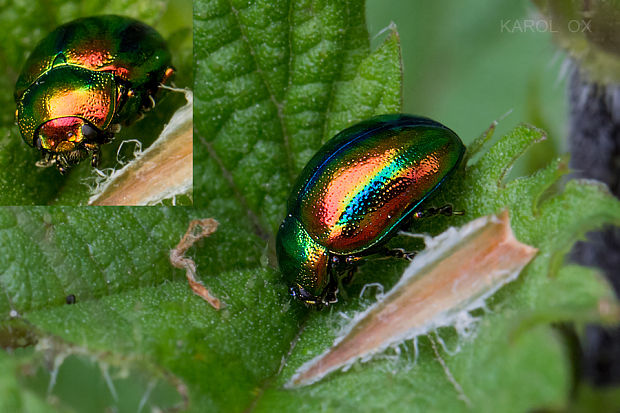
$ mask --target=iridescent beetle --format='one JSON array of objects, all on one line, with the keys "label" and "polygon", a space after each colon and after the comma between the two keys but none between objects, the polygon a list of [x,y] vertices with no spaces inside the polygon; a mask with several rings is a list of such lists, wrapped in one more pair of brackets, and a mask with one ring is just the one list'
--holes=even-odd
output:
[{"label": "iridescent beetle", "polygon": [[92,166],[98,165],[101,144],[110,142],[114,134],[120,130],[121,124],[127,124],[140,118],[144,111],[154,107],[153,97],[161,85],[175,73],[171,63],[171,56],[161,35],[148,25],[127,17],[106,15],[78,19],[60,26],[39,42],[27,60],[17,81],[14,95],[17,104],[16,117],[20,131],[25,142],[41,151],[43,157],[38,166],[56,165],[61,174],[87,157],[92,156]]},{"label": "iridescent beetle", "polygon": [[379,253],[410,258],[403,250],[390,251],[383,245],[411,220],[437,214],[456,214],[450,205],[422,210],[420,204],[440,187],[459,164],[466,150],[458,136],[444,125],[427,118],[399,114],[378,116],[362,122],[342,131],[325,144],[309,162],[299,176],[288,201],[288,213],[277,234],[276,247],[280,269],[289,283],[291,295],[307,304],[324,306],[335,301],[340,279],[351,272],[363,257]]}]

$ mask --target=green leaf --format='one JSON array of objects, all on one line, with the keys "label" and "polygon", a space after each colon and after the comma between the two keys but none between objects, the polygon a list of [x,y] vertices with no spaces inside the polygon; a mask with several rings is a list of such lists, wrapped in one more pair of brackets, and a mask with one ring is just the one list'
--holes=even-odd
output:
[{"label": "green leaf", "polygon": [[[166,1],[145,1],[97,0],[86,3],[79,1],[38,1],[16,0],[0,6],[0,24],[6,28],[0,35],[3,46],[0,52],[0,60],[7,63],[4,67],[5,76],[0,77],[0,104],[4,109],[0,114],[0,205],[85,205],[94,186],[97,175],[87,161],[74,168],[67,176],[62,176],[53,168],[37,168],[34,163],[41,158],[39,152],[23,141],[14,120],[15,106],[13,95],[16,80],[29,53],[42,38],[59,25],[80,17],[99,14],[118,14],[133,17],[153,26],[166,38],[171,46],[176,72],[174,82],[178,87],[192,87],[193,81],[192,62],[191,1],[185,0],[168,5]],[[155,140],[174,112],[186,102],[180,93],[167,93],[158,98],[157,109],[148,113],[145,119],[123,129],[110,144],[104,145],[100,168],[104,169],[119,166],[116,160],[117,151],[123,140],[139,139],[145,148]],[[122,150],[121,157],[127,159],[133,151],[133,145],[128,145]]]},{"label": "green leaf", "polygon": [[0,408],[2,411],[19,412],[52,412],[56,410],[51,407],[46,405],[43,398],[39,397],[30,390],[22,387],[17,379],[19,375],[18,370],[21,362],[25,364],[23,360],[18,360],[14,357],[9,357],[6,353],[0,352],[0,366],[3,372],[0,378]]},{"label": "green leaf", "polygon": [[[89,411],[98,406],[104,406],[122,411],[135,411],[144,408],[166,408],[181,407],[187,404],[180,394],[179,382],[164,374],[160,370],[138,359],[130,359],[118,360],[118,356],[105,353],[97,354],[62,342],[54,338],[45,338],[40,340],[35,349],[19,349],[13,353],[11,358],[4,353],[0,353],[0,364],[3,368],[2,384],[0,390],[3,396],[0,402],[3,411],[19,412],[60,411],[68,411],[67,405],[74,411]],[[27,328],[24,322],[10,323],[13,333]],[[38,388],[47,389],[47,397],[39,392],[32,390]],[[138,365],[139,369],[132,367]]]},{"label": "green leaf", "polygon": [[194,154],[195,158],[195,203],[209,207],[213,213],[230,214],[234,203],[240,216],[250,214],[256,233],[266,238],[272,236],[284,215],[285,200],[294,179],[309,159],[334,132],[374,114],[399,111],[401,104],[401,72],[399,40],[394,30],[379,49],[370,54],[368,34],[365,28],[362,1],[231,2],[221,1],[196,1],[195,6],[195,33],[196,51],[195,57],[197,89],[195,102],[196,126]]},{"label": "green leaf", "polygon": [[[602,319],[599,303],[615,306],[607,285],[594,271],[563,264],[564,253],[585,231],[606,223],[620,223],[620,202],[595,183],[570,181],[562,188],[557,181],[566,171],[561,158],[533,175],[512,180],[506,178],[514,160],[544,137],[539,130],[523,125],[467,161],[430,203],[437,206],[450,202],[467,216],[431,218],[411,230],[436,234],[447,228],[508,207],[517,238],[541,250],[517,281],[506,286],[487,302],[489,310],[473,314],[478,320],[474,335],[463,337],[450,327],[417,340],[417,353],[413,342],[402,343],[399,351],[337,373],[309,387],[290,390],[281,388],[299,366],[330,346],[346,318],[366,307],[375,297],[359,294],[366,283],[381,282],[387,289],[398,280],[404,265],[394,260],[368,262],[337,305],[323,312],[310,311],[290,298],[273,259],[273,242],[293,180],[308,159],[335,131],[373,114],[400,111],[401,73],[398,35],[393,27],[379,48],[370,52],[362,1],[254,2],[200,0],[194,1],[195,71],[195,202],[200,208],[0,208],[0,289],[0,342],[4,348],[27,347],[9,354],[0,352],[1,383],[19,383],[18,397],[47,402],[58,410],[81,410],[82,404],[64,391],[72,375],[83,378],[81,386],[87,394],[102,394],[101,382],[112,381],[118,398],[92,399],[90,410],[138,410],[136,401],[146,396],[146,406],[197,411],[312,411],[323,410],[468,411],[516,411],[563,407],[568,403],[572,361],[561,333],[549,324],[566,321],[579,323]],[[189,250],[202,280],[226,306],[218,312],[189,290],[182,271],[171,267],[167,257],[194,218],[216,217],[220,224],[218,231]],[[136,380],[135,394],[123,397],[118,389],[128,385],[120,373],[125,370]],[[147,392],[144,376],[165,390]],[[407,246],[411,241],[397,236],[390,245]],[[77,304],[65,304],[69,294],[75,295]]]},{"label": "green leaf", "polygon": [[[616,302],[612,292],[604,280],[593,272],[573,267],[558,268],[554,266],[575,240],[587,230],[607,222],[620,223],[620,203],[602,186],[595,183],[570,181],[558,194],[550,188],[562,174],[563,163],[560,159],[533,175],[506,182],[505,177],[513,162],[529,147],[544,138],[542,131],[523,125],[494,144],[482,157],[454,176],[432,203],[437,206],[450,202],[458,209],[467,211],[465,217],[438,218],[421,222],[414,231],[436,233],[442,228],[507,208],[511,211],[511,223],[518,238],[540,249],[538,255],[515,282],[505,287],[487,303],[492,313],[480,314],[475,337],[460,337],[452,329],[441,329],[438,333],[449,349],[458,349],[453,355],[446,351],[441,352],[450,372],[446,373],[435,357],[426,338],[419,338],[419,355],[415,363],[415,351],[410,343],[403,344],[395,361],[386,360],[357,365],[350,371],[329,377],[309,387],[289,391],[280,388],[304,362],[323,352],[333,341],[343,323],[340,312],[349,318],[368,304],[367,300],[356,298],[364,285],[378,280],[389,287],[398,279],[394,274],[378,274],[378,267],[373,266],[360,274],[348,292],[349,299],[338,306],[338,314],[326,312],[311,314],[285,368],[273,387],[266,390],[258,406],[265,411],[304,400],[298,411],[309,411],[324,407],[335,409],[377,409],[381,406],[398,406],[402,409],[425,411],[477,410],[490,411],[500,405],[502,411],[521,411],[541,407],[555,407],[566,405],[570,386],[570,360],[559,333],[548,327],[550,323],[562,321],[583,322],[600,320],[602,315],[597,309],[601,301]],[[388,382],[391,391],[370,397],[360,394],[360,389],[376,389],[384,387]],[[462,387],[462,392],[451,383],[449,375]]]}]

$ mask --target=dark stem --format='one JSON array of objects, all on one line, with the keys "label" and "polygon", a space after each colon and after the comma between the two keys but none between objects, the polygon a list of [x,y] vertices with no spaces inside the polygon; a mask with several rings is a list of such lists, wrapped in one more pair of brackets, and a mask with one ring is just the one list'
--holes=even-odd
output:
[{"label": "dark stem", "polygon": [[[620,85],[600,85],[589,81],[579,70],[574,69],[569,82],[569,97],[570,119],[569,141],[571,156],[570,167],[574,172],[573,177],[595,179],[608,185],[611,191],[616,197],[620,197]],[[606,328],[599,326],[589,326],[586,331],[583,359],[584,375],[595,384],[603,385],[620,382],[620,327]],[[600,268],[614,287],[616,294],[620,294],[620,227],[608,227],[601,231],[587,233],[587,241],[577,243],[571,253],[571,259],[577,263]]]}]

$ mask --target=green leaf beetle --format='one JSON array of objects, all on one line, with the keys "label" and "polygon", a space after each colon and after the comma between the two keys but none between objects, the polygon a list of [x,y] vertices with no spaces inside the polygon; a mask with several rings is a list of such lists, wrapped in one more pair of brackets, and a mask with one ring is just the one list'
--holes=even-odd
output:
[{"label": "green leaf beetle", "polygon": [[100,146],[111,141],[123,124],[128,124],[140,118],[144,112],[154,106],[154,96],[158,90],[174,73],[171,61],[171,55],[163,38],[155,29],[135,19],[113,15],[105,15],[77,19],[60,26],[40,41],[28,58],[17,81],[14,95],[17,105],[16,118],[22,137],[27,144],[36,148],[43,154],[38,166],[55,165],[61,173],[90,156],[92,165],[96,166],[99,162]]},{"label": "green leaf beetle", "polygon": [[465,148],[459,137],[445,126],[428,118],[399,114],[377,116],[345,129],[330,140],[319,150],[302,171],[295,184],[287,205],[288,213],[277,233],[276,248],[279,266],[285,278],[289,282],[291,295],[308,304],[320,307],[336,301],[336,293],[343,274],[350,273],[364,256],[380,253],[408,258],[413,255],[399,250],[389,251],[383,245],[412,219],[438,214],[457,214],[450,205],[422,210],[420,204],[440,187],[461,162]]}]

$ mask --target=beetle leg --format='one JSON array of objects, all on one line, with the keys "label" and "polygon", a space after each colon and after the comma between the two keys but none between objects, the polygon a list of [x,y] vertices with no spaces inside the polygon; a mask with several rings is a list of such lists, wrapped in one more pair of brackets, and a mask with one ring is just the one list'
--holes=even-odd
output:
[{"label": "beetle leg", "polygon": [[345,271],[341,271],[339,275],[332,275],[332,280],[335,280],[335,288],[331,287],[334,292],[334,297],[337,301],[336,295],[340,290],[344,299],[347,299],[346,289],[342,287],[349,285],[352,281],[358,269],[356,263],[360,261],[361,257],[351,256],[347,256],[343,261],[347,264],[347,268]]},{"label": "beetle leg", "polygon": [[450,203],[437,208],[431,207],[424,210],[418,211],[413,214],[414,219],[426,218],[439,215],[447,216],[460,215],[464,215],[465,211],[455,211]]},{"label": "beetle leg", "polygon": [[[320,302],[323,307],[325,307],[331,304],[337,303],[338,301],[338,297],[339,289],[337,288],[333,290],[328,291]],[[344,291],[343,294],[344,296]]]},{"label": "beetle leg", "polygon": [[56,166],[61,175],[65,175],[68,170],[68,164],[64,156],[60,154],[57,154],[55,158],[54,158]]},{"label": "beetle leg", "polygon": [[143,105],[143,110],[145,111],[149,111],[153,109],[155,107],[156,103],[152,95],[148,93],[147,98],[148,96],[148,101],[144,104]]},{"label": "beetle leg", "polygon": [[91,164],[92,167],[96,167],[99,165],[100,161],[100,151],[97,147],[92,153]]},{"label": "beetle leg", "polygon": [[418,252],[410,251],[405,251],[404,249],[400,248],[396,248],[394,249],[390,249],[386,250],[385,255],[396,258],[403,259],[404,259],[411,262],[417,253]]},{"label": "beetle leg", "polygon": [[391,249],[387,248],[383,248],[375,252],[375,255],[381,255],[373,260],[389,259],[392,258],[403,259],[408,261],[412,261],[415,256],[417,255],[417,251],[407,251],[401,248],[397,248]]},{"label": "beetle leg", "polygon": [[50,153],[46,152],[45,152],[43,156],[40,160],[35,163],[35,167],[36,166],[40,168],[46,168],[51,166],[55,164],[55,160]]},{"label": "beetle leg", "polygon": [[357,265],[354,265],[349,269],[343,277],[341,277],[341,284],[348,285],[351,283],[358,269]]},{"label": "beetle leg", "polygon": [[332,263],[329,265],[328,272],[329,281],[324,290],[324,292],[318,303],[320,303],[320,307],[325,307],[338,301],[338,294],[341,288],[340,276],[338,278],[338,272],[336,266],[339,262],[339,257],[333,255],[332,259]]}]

